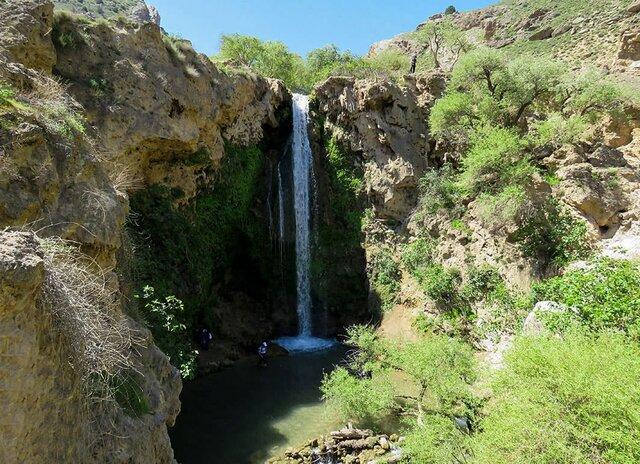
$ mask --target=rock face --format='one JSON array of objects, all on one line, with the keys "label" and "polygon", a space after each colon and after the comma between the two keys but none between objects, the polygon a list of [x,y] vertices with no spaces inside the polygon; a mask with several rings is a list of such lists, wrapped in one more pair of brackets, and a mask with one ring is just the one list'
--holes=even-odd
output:
[{"label": "rock face", "polygon": [[[0,80],[9,90],[9,98],[0,102],[0,244],[0,407],[4,413],[0,423],[0,461],[6,464],[63,462],[86,463],[174,463],[173,454],[167,431],[179,413],[180,374],[156,346],[150,333],[123,312],[117,275],[113,272],[129,207],[128,192],[155,184],[183,191],[179,201],[187,203],[201,185],[211,185],[219,162],[226,154],[225,143],[247,146],[261,142],[265,133],[277,126],[290,97],[281,83],[246,75],[226,75],[184,42],[174,43],[164,36],[154,19],[136,24],[86,21],[66,15],[54,16],[52,3],[42,0],[0,3]],[[78,257],[94,266],[87,273],[102,272],[113,300],[109,316],[124,321],[134,335],[135,343],[129,354],[145,406],[143,414],[132,413],[119,403],[109,402],[113,407],[86,407],[86,391],[80,388],[79,373],[68,360],[69,340],[57,332],[55,319],[42,309],[43,292],[52,270],[45,265],[42,237],[62,238]],[[19,233],[6,227],[26,229]]]},{"label": "rock face", "polygon": [[[81,24],[63,19],[58,25],[58,34],[79,35],[84,39],[72,47],[57,46],[58,59],[55,72],[73,83],[69,90],[87,110],[87,118],[98,130],[106,152],[114,163],[128,169],[128,176],[144,186],[159,183],[182,190],[184,202],[196,193],[197,181],[204,166],[216,166],[225,154],[224,141],[244,146],[253,145],[262,139],[264,126],[277,127],[276,111],[284,106],[288,108],[289,95],[282,83],[243,74],[229,76],[220,71],[205,57],[196,53],[187,41],[177,41],[164,36],[157,25],[148,23],[122,30],[106,27],[102,24]],[[204,163],[193,162],[193,154],[203,154]]]},{"label": "rock face", "polygon": [[314,117],[324,119],[325,129],[361,158],[364,164],[366,192],[375,209],[376,215],[384,219],[401,220],[416,205],[418,181],[428,166],[431,149],[427,123],[430,105],[444,90],[444,77],[438,74],[415,79],[408,77],[407,86],[403,87],[387,82],[374,82],[338,77],[329,79],[315,90],[316,99]]}]

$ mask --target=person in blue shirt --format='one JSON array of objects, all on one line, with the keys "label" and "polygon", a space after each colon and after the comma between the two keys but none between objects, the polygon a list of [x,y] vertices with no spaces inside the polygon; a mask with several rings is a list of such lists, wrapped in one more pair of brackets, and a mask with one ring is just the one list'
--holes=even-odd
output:
[{"label": "person in blue shirt", "polygon": [[258,363],[259,366],[264,367],[267,365],[268,345],[266,341],[263,341],[261,345],[259,346],[258,350],[258,354],[259,358]]}]

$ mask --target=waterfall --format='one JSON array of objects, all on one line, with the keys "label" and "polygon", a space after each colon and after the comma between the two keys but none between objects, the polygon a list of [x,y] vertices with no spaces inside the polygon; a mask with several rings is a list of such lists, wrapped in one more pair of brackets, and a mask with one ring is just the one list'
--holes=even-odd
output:
[{"label": "waterfall", "polygon": [[281,163],[279,161],[277,168],[278,197],[278,231],[279,245],[280,261],[282,264],[283,255],[283,251],[285,235],[285,216],[284,193],[284,188],[282,180]]},{"label": "waterfall", "polygon": [[296,240],[295,244],[296,258],[297,293],[297,307],[299,336],[312,336],[312,311],[310,265],[311,261],[310,231],[311,220],[310,209],[311,203],[310,187],[312,183],[311,173],[312,169],[312,155],[308,137],[309,107],[308,97],[300,94],[293,94],[293,151],[294,204],[296,227]]},{"label": "waterfall", "polygon": [[[295,233],[296,276],[296,308],[298,319],[298,337],[282,337],[275,341],[290,351],[313,351],[330,347],[336,342],[329,340],[313,337],[313,311],[311,293],[311,213],[313,193],[315,182],[313,171],[313,158],[308,135],[309,115],[309,101],[307,95],[293,94],[293,138],[292,142]],[[281,206],[280,228],[283,229],[284,219],[283,206]],[[279,169],[279,196],[282,189],[281,174]]]}]

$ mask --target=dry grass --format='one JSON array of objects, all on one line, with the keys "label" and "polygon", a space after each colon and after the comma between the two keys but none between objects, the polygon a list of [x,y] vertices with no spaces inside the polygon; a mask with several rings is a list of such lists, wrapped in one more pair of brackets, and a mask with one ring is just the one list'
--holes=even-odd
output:
[{"label": "dry grass", "polygon": [[118,295],[109,284],[108,273],[90,258],[81,253],[75,245],[56,237],[37,239],[44,256],[46,272],[46,279],[39,301],[45,313],[51,316],[56,331],[62,337],[69,361],[84,387],[85,397],[90,400],[112,400],[114,396],[112,379],[133,368],[132,349],[137,342],[134,333],[126,317],[121,310]]}]

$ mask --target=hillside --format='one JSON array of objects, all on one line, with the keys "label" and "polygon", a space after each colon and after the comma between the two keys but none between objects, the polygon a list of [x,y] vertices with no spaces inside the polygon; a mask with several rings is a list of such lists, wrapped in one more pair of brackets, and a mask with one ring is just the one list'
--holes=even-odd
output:
[{"label": "hillside", "polygon": [[439,14],[418,25],[415,31],[405,33],[377,43],[371,47],[370,55],[386,49],[397,49],[408,53],[421,52],[427,63],[422,66],[429,66],[429,58],[424,49],[428,45],[429,37],[427,30],[435,25],[449,21],[464,31],[470,43],[477,46],[484,45],[501,49],[514,56],[525,54],[536,56],[546,56],[561,60],[571,67],[579,67],[590,64],[624,75],[623,79],[632,81],[640,76],[640,14],[640,4],[631,0],[605,0],[560,2],[544,0],[504,0],[499,4],[482,9],[449,15]]}]

